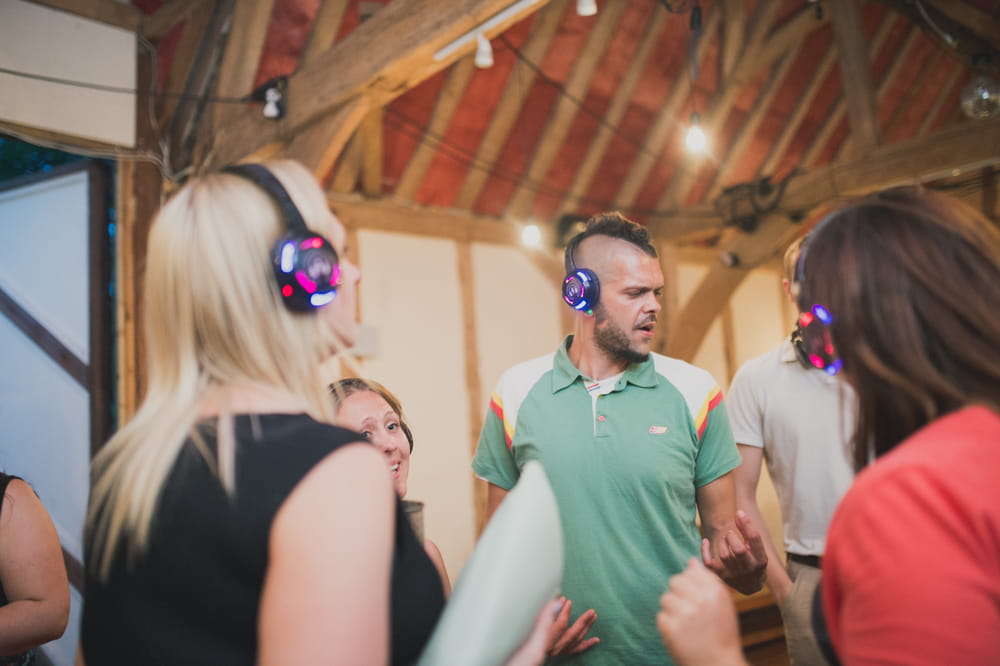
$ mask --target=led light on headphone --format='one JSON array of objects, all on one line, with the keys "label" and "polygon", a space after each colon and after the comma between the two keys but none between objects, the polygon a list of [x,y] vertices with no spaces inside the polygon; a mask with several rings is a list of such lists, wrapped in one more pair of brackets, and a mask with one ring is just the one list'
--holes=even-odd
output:
[{"label": "led light on headphone", "polygon": [[802,328],[806,328],[813,322],[814,318],[811,312],[801,312],[799,320]]},{"label": "led light on headphone", "polygon": [[318,308],[331,302],[336,298],[336,291],[315,293],[310,296],[310,304],[314,307]]},{"label": "led light on headphone", "polygon": [[823,306],[819,304],[813,305],[812,311],[821,322],[829,326],[832,322],[832,317],[828,310]]},{"label": "led light on headphone", "polygon": [[300,270],[295,273],[295,277],[300,284],[308,293],[313,294],[317,291],[317,284],[308,278],[304,272]]},{"label": "led light on headphone", "polygon": [[280,268],[283,273],[288,273],[292,272],[294,264],[294,257],[296,250],[294,243],[290,241],[282,245],[280,256]]},{"label": "led light on headphone", "polygon": [[341,277],[341,268],[339,263],[334,265],[331,272],[330,281],[330,285],[335,288],[340,285]]},{"label": "led light on headphone", "polygon": [[318,237],[313,237],[304,240],[301,242],[300,247],[305,250],[305,249],[318,248],[322,246],[323,241]]},{"label": "led light on headphone", "polygon": [[581,300],[579,303],[574,306],[574,309],[579,310],[583,310],[587,308],[588,304],[587,300]]},{"label": "led light on headphone", "polygon": [[282,285],[281,292],[284,298],[290,298],[293,294],[294,290],[292,286],[288,284]]}]

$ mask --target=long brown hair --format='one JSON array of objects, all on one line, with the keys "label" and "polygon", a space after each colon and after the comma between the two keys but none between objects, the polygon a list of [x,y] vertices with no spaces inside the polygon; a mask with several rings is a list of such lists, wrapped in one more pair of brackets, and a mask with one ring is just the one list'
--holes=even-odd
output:
[{"label": "long brown hair", "polygon": [[871,455],[881,456],[924,425],[942,415],[971,404],[983,404],[1000,413],[1000,230],[975,209],[943,193],[912,187],[895,188],[856,200],[832,213],[809,235],[800,260],[800,308],[821,302],[834,315],[830,331],[847,379],[856,390],[860,406],[852,453],[857,470],[869,462]]}]

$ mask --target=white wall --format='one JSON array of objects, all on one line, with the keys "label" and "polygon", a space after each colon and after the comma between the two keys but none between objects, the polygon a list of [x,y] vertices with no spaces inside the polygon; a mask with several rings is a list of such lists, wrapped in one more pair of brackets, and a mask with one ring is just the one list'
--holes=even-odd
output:
[{"label": "white wall", "polygon": [[[374,328],[377,340],[375,356],[361,360],[364,375],[383,383],[400,397],[415,434],[408,498],[425,501],[425,532],[441,549],[453,581],[476,544],[471,459],[476,440],[471,425],[464,363],[466,345],[457,262],[457,245],[454,241],[375,231],[359,231],[357,241],[361,268],[360,309],[362,322]],[[474,315],[480,386],[476,415],[482,419],[492,390],[501,373],[515,363],[553,351],[562,338],[558,287],[519,248],[475,243],[472,248]],[[723,353],[723,330],[718,320],[714,322],[693,361],[713,374],[725,391],[738,365],[772,348],[787,334],[788,327],[781,319],[780,276],[772,270],[763,269],[753,272],[732,297],[736,357],[734,367],[727,367]],[[764,470],[759,499],[779,548],[781,531],[776,497]],[[707,270],[703,265],[683,264],[677,268],[680,309]]]},{"label": "white wall", "polygon": [[[131,90],[136,89],[136,36],[129,31],[22,0],[1,0],[0,5],[0,67],[19,72]],[[135,95],[88,88],[0,73],[0,120],[98,141],[130,147],[135,146]]]}]

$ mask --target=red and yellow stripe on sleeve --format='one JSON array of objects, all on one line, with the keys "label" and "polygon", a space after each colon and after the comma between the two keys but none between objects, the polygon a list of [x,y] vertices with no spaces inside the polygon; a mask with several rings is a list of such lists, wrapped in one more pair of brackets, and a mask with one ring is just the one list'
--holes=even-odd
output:
[{"label": "red and yellow stripe on sleeve", "polygon": [[708,419],[711,412],[722,400],[722,393],[718,386],[715,386],[706,398],[701,407],[695,420],[695,426],[699,440],[700,440],[707,425]]},{"label": "red and yellow stripe on sleeve", "polygon": [[508,423],[504,417],[503,403],[501,397],[496,393],[492,393],[490,401],[490,408],[503,427],[506,442],[508,449],[512,449],[513,425]]}]

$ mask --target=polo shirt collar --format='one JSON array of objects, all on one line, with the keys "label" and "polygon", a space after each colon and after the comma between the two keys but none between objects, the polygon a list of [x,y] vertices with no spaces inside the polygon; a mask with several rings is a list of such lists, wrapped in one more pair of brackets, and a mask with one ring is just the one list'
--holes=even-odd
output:
[{"label": "polo shirt collar", "polygon": [[780,360],[784,363],[797,363],[799,362],[790,336],[784,340],[781,346],[780,353]]},{"label": "polo shirt collar", "polygon": [[[568,350],[573,340],[574,335],[569,335],[558,348],[553,362],[552,383],[552,392],[555,393],[571,385],[579,378],[587,380],[568,357]],[[626,369],[621,381],[631,383],[639,387],[651,388],[657,385],[658,380],[652,355],[644,362],[630,364]]]}]

